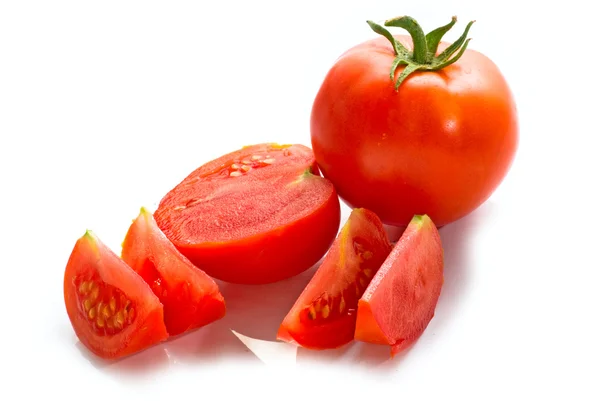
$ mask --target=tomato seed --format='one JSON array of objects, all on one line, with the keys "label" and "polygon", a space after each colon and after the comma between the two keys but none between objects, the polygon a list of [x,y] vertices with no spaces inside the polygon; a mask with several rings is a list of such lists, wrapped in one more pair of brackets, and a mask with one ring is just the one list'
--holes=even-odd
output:
[{"label": "tomato seed", "polygon": [[[89,321],[98,335],[110,335],[115,334],[122,329],[128,314],[126,309],[132,303],[119,289],[99,280],[93,281],[84,281],[75,286],[78,290],[77,294],[81,312]],[[117,319],[115,315],[120,313],[121,324],[117,324]],[[135,314],[131,314],[131,320],[132,322]]]},{"label": "tomato seed", "polygon": [[86,281],[82,283],[81,284],[79,287],[79,293],[83,295],[87,294],[89,290],[89,282]]},{"label": "tomato seed", "polygon": [[129,310],[128,317],[128,322],[130,325],[133,321],[135,317],[135,311],[133,308]]}]

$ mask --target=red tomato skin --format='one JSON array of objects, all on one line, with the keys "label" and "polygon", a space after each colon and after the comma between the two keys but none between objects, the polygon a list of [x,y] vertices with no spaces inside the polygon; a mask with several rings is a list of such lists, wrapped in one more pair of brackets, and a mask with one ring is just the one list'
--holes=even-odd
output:
[{"label": "red tomato skin", "polygon": [[[77,337],[84,346],[98,357],[108,360],[114,360],[131,355],[164,341],[169,337],[163,319],[163,306],[146,283],[92,232],[88,231],[85,235],[77,240],[65,268],[63,287],[65,305],[68,317]],[[77,296],[74,281],[82,275],[87,276],[92,275],[99,276],[104,282],[121,290],[136,306],[137,316],[133,323],[116,335],[108,336],[100,336],[91,330],[88,322],[79,310]]]},{"label": "red tomato skin", "polygon": [[[224,317],[226,313],[225,301],[215,281],[183,256],[160,230],[150,212],[143,207],[138,216],[131,225],[123,242],[122,259],[149,284],[164,306],[164,321],[170,336],[176,336],[207,325]],[[160,282],[156,281],[160,276]]]},{"label": "red tomato skin", "polygon": [[[457,62],[437,72],[416,72],[404,81],[397,92],[389,75],[394,53],[387,39],[380,37],[355,46],[340,57],[327,74],[315,98],[311,115],[311,142],[317,162],[324,176],[333,182],[341,199],[351,207],[364,207],[377,213],[385,224],[406,226],[414,214],[428,214],[439,228],[468,214],[488,199],[507,174],[515,156],[518,144],[518,126],[516,106],[508,84],[495,64],[481,53],[469,48]],[[409,36],[395,35],[408,48],[413,47]],[[438,51],[443,51],[449,44],[442,42]],[[402,67],[395,72],[397,77]]]}]

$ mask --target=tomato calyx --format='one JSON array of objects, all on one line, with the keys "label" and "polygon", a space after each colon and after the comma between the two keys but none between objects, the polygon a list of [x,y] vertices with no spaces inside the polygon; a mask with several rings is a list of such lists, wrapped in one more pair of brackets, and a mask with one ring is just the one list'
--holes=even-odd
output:
[{"label": "tomato calyx", "polygon": [[367,21],[372,30],[389,40],[396,56],[391,66],[390,77],[393,82],[395,78],[395,73],[399,66],[406,66],[395,81],[395,90],[397,91],[402,82],[411,74],[416,71],[436,71],[455,63],[465,52],[471,38],[467,39],[468,32],[475,21],[469,21],[462,35],[442,52],[436,55],[441,38],[456,24],[457,18],[453,16],[451,22],[443,26],[437,28],[426,34],[416,20],[408,16],[402,16],[386,20],[383,24],[388,27],[399,27],[405,29],[410,34],[413,44],[413,52],[410,51],[392,35],[388,29],[372,21]]}]

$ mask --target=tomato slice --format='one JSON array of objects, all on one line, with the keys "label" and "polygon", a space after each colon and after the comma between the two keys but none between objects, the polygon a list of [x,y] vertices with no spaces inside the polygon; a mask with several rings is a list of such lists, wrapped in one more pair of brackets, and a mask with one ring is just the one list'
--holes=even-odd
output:
[{"label": "tomato slice", "polygon": [[141,208],[139,215],[132,223],[123,242],[122,257],[125,262],[142,277],[159,299],[164,307],[164,320],[168,333],[173,336],[201,327],[220,319],[225,315],[226,311],[225,301],[215,281],[185,258],[166,237],[159,229],[151,213],[145,208]]},{"label": "tomato slice", "polygon": [[362,208],[353,210],[334,242],[324,260],[283,321],[278,331],[277,338],[284,341],[295,343],[305,348],[318,349],[337,348],[353,340],[356,318],[356,309],[359,300],[374,275],[391,250],[391,246],[381,221],[373,212]]},{"label": "tomato slice", "polygon": [[64,300],[68,316],[75,332],[82,344],[99,357],[107,359],[117,359],[138,352],[168,338],[168,334],[163,321],[163,306],[143,279],[138,275],[97,237],[93,232],[88,230],[82,237],[77,240],[66,266],[64,276]]},{"label": "tomato slice", "polygon": [[340,225],[340,203],[333,185],[320,175],[311,149],[302,145],[259,144],[245,147],[200,166],[164,196],[154,214],[159,227],[182,254],[212,277],[223,281],[244,284],[264,284],[285,279],[298,274],[318,262],[334,240]]},{"label": "tomato slice", "polygon": [[435,225],[427,215],[416,215],[412,220],[369,285],[358,304],[358,315],[356,324],[355,339],[364,342],[391,345],[393,355],[404,350],[416,341],[424,331],[433,317],[443,283],[443,250],[439,233]]}]

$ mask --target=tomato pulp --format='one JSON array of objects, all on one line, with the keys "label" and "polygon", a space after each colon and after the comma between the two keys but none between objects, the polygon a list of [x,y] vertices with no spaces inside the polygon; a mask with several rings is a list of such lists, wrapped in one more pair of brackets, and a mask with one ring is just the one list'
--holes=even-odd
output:
[{"label": "tomato pulp", "polygon": [[430,218],[425,215],[414,217],[372,280],[359,301],[355,335],[355,340],[378,344],[386,344],[392,346],[392,355],[402,351],[415,342],[424,331],[433,317],[443,283],[443,249],[437,228]]},{"label": "tomato pulp", "polygon": [[64,300],[68,316],[75,332],[82,344],[99,357],[110,359],[120,358],[140,351],[168,338],[168,334],[163,321],[163,306],[144,280],[138,275],[97,237],[93,232],[87,231],[75,244],[65,269],[64,278]]},{"label": "tomato pulp", "polygon": [[226,312],[225,302],[215,281],[185,258],[166,237],[159,229],[151,213],[143,207],[138,216],[131,225],[123,242],[122,259],[147,282],[164,307],[164,319],[167,330],[171,337],[206,325],[222,318]]},{"label": "tomato pulp", "polygon": [[[323,175],[333,182],[341,199],[352,207],[362,207],[372,210],[387,224],[405,227],[415,214],[428,214],[439,227],[465,216],[488,199],[506,175],[515,155],[518,142],[518,127],[516,106],[507,82],[496,65],[482,53],[466,48],[466,30],[460,43],[466,49],[456,61],[438,70],[415,71],[404,77],[410,70],[397,61],[403,59],[427,68],[436,68],[434,56],[441,57],[451,45],[445,42],[437,43],[430,34],[426,40],[420,27],[416,28],[410,23],[411,35],[394,35],[395,44],[383,36],[359,44],[342,54],[328,72],[314,100],[310,124],[312,148]],[[408,26],[409,16],[387,21],[386,26]],[[396,90],[395,82],[402,82]],[[417,61],[417,53],[423,57]]]},{"label": "tomato pulp", "polygon": [[278,339],[289,342],[293,342],[307,348],[318,349],[337,348],[351,341],[354,336],[356,317],[356,310],[358,301],[391,249],[391,245],[381,222],[375,214],[365,209],[355,209],[351,213],[324,260],[283,321],[277,335]]},{"label": "tomato pulp", "polygon": [[324,255],[336,236],[340,222],[340,206],[336,191],[330,181],[321,177],[311,149],[302,145],[259,144],[246,147],[222,156],[199,167],[164,196],[154,214],[159,227],[182,254],[212,277],[228,282],[246,284],[263,284],[278,281],[296,275],[312,266]]}]

